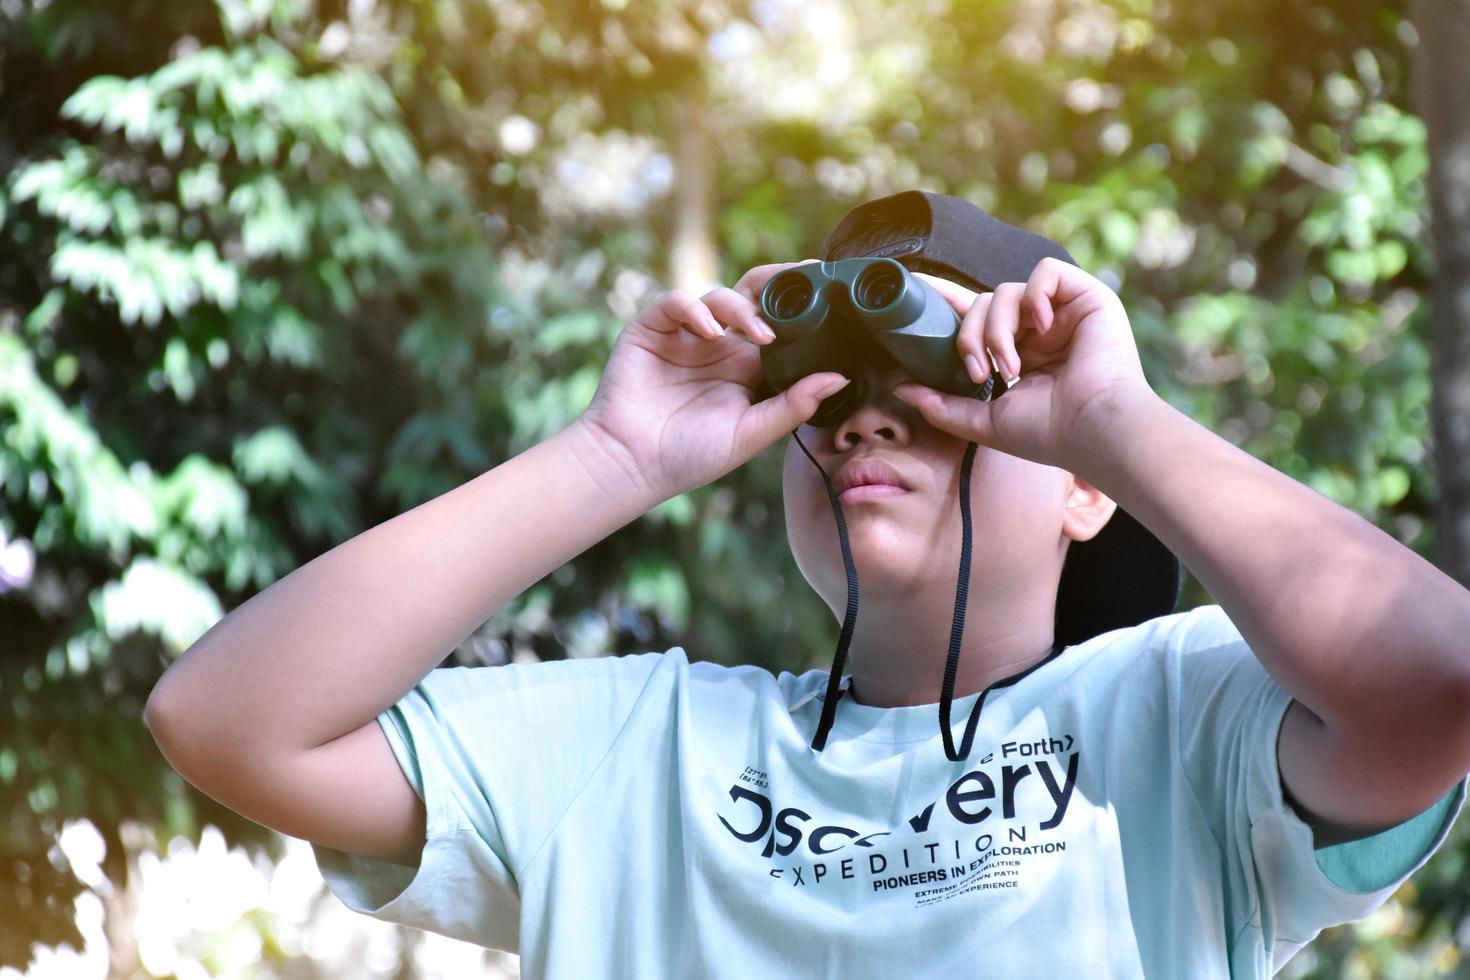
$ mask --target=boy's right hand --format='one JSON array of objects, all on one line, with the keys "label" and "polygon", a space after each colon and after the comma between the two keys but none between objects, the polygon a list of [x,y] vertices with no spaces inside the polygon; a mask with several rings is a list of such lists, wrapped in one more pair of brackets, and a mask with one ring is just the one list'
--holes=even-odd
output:
[{"label": "boy's right hand", "polygon": [[[782,392],[756,403],[751,396],[764,377],[758,346],[775,339],[758,310],[758,298],[766,282],[779,271],[801,263],[775,263],[752,268],[732,287],[717,287],[698,299],[683,290],[667,291],[623,328],[616,340],[596,392],[576,423],[623,469],[632,486],[660,502],[712,482],[740,466],[813,415],[823,399],[840,389],[846,378],[828,371],[808,375]],[[719,324],[730,332],[721,336]]]}]

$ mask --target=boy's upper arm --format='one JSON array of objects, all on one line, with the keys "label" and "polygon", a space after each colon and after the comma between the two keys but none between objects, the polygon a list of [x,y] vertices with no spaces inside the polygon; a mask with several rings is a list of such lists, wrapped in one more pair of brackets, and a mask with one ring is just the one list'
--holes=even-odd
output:
[{"label": "boy's upper arm", "polygon": [[298,761],[299,769],[284,782],[297,788],[287,791],[286,806],[296,806],[301,832],[277,828],[317,844],[410,867],[418,867],[426,840],[427,814],[425,804],[403,772],[378,721],[374,718],[353,731],[315,749]]},{"label": "boy's upper arm", "polygon": [[1325,726],[1319,717],[1303,704],[1293,698],[1282,721],[1278,746],[1278,760],[1283,794],[1298,816],[1313,829],[1314,840],[1318,848],[1366,838],[1398,825],[1418,815],[1451,789],[1451,785],[1431,787],[1427,800],[1419,789],[1393,777],[1396,773],[1380,771],[1365,760],[1364,754],[1348,751]]},{"label": "boy's upper arm", "polygon": [[275,756],[191,752],[188,743],[176,738],[167,742],[166,757],[181,774],[202,792],[250,820],[291,836],[340,850],[416,867],[426,838],[426,807],[400,767],[376,717],[347,734],[311,750]]},{"label": "boy's upper arm", "polygon": [[[1328,739],[1312,742],[1322,729],[1312,714],[1274,681],[1218,605],[1188,613],[1169,640],[1178,696],[1175,713],[1180,762],[1226,859],[1231,926],[1239,931],[1237,957],[1250,955],[1252,929],[1276,966],[1326,926],[1360,918],[1373,910],[1442,843],[1465,798],[1464,781],[1439,792],[1396,820],[1376,820],[1376,832],[1345,843],[1318,840],[1315,829],[1288,799],[1287,785],[1298,791],[1305,766],[1325,766],[1312,777],[1337,782],[1335,792],[1348,792],[1371,773],[1345,770],[1328,756],[1342,747]],[[1288,737],[1289,724],[1302,733]]]},{"label": "boy's upper arm", "polygon": [[151,734],[168,763],[195,788],[233,811],[261,825],[307,841],[409,867],[417,867],[426,839],[427,808],[397,759],[378,718],[370,719],[354,730],[311,750],[268,751],[240,740],[227,746],[180,723],[151,704],[147,720]]}]

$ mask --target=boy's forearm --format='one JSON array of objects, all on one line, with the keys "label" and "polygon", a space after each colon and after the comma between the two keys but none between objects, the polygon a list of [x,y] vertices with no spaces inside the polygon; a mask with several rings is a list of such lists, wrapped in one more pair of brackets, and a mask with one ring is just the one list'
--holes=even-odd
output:
[{"label": "boy's forearm", "polygon": [[1076,470],[1151,530],[1196,576],[1234,622],[1249,646],[1280,685],[1331,727],[1421,741],[1435,734],[1463,751],[1470,737],[1463,709],[1470,676],[1470,592],[1377,527],[1219,437],[1153,395],[1119,406],[1092,426],[1090,444]]},{"label": "boy's forearm", "polygon": [[362,533],[310,561],[239,606],[201,637],[167,670],[148,701],[148,722],[157,737],[182,739],[205,758],[247,743],[250,751],[311,749],[363,725],[403,696],[495,611],[549,573],[658,504],[631,485],[585,428],[578,422],[474,479]]}]

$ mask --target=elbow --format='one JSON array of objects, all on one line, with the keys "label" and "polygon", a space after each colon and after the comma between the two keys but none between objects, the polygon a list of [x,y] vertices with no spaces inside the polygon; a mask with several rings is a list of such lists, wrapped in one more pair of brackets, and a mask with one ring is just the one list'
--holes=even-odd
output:
[{"label": "elbow", "polygon": [[165,687],[166,675],[154,685],[145,704],[142,715],[145,724],[156,741],[163,726],[164,701],[162,693]]},{"label": "elbow", "polygon": [[198,731],[191,734],[188,725],[188,715],[173,695],[162,693],[169,684],[161,680],[151,692],[142,712],[144,723],[153,739],[160,755],[181,776],[192,785],[199,786],[196,776],[200,769],[197,763],[200,758],[209,758],[200,755]]},{"label": "elbow", "polygon": [[164,760],[190,783],[201,788],[201,779],[214,779],[216,773],[230,766],[248,740],[241,737],[238,729],[225,722],[225,707],[212,699],[203,698],[191,692],[182,693],[176,678],[171,681],[166,671],[150,693],[142,711],[143,720]]},{"label": "elbow", "polygon": [[145,707],[144,720],[162,759],[186,783],[197,791],[218,801],[219,797],[212,787],[216,786],[220,760],[210,758],[190,736],[177,730],[174,715],[157,710],[150,696],[149,706]]},{"label": "elbow", "polygon": [[166,672],[151,691],[142,712],[143,722],[166,759],[177,768],[170,746],[177,744],[178,732],[186,713],[179,703],[177,693],[170,693],[172,686]]}]

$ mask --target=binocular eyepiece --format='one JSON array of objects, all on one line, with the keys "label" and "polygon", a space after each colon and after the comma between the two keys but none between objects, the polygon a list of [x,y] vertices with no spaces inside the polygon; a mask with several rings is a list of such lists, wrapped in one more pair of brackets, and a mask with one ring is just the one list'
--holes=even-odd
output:
[{"label": "binocular eyepiece", "polygon": [[860,368],[889,356],[915,381],[940,391],[987,400],[999,397],[1007,388],[997,372],[979,386],[969,377],[955,345],[961,319],[942,295],[891,257],[860,257],[804,264],[783,270],[768,281],[760,296],[760,312],[775,334],[775,340],[759,348],[764,376],[761,397],[771,396],[813,372],[840,372],[854,381],[822,402],[808,424],[827,427],[846,417],[870,396]]},{"label": "binocular eyepiece", "polygon": [[[878,313],[893,305],[904,292],[906,270],[890,259],[864,266],[846,285],[847,300],[854,309],[870,314]],[[787,270],[776,277],[773,289],[768,283],[768,300],[763,295],[763,311],[773,318],[783,321],[794,320],[810,309],[818,297],[817,287],[809,276]]]}]

